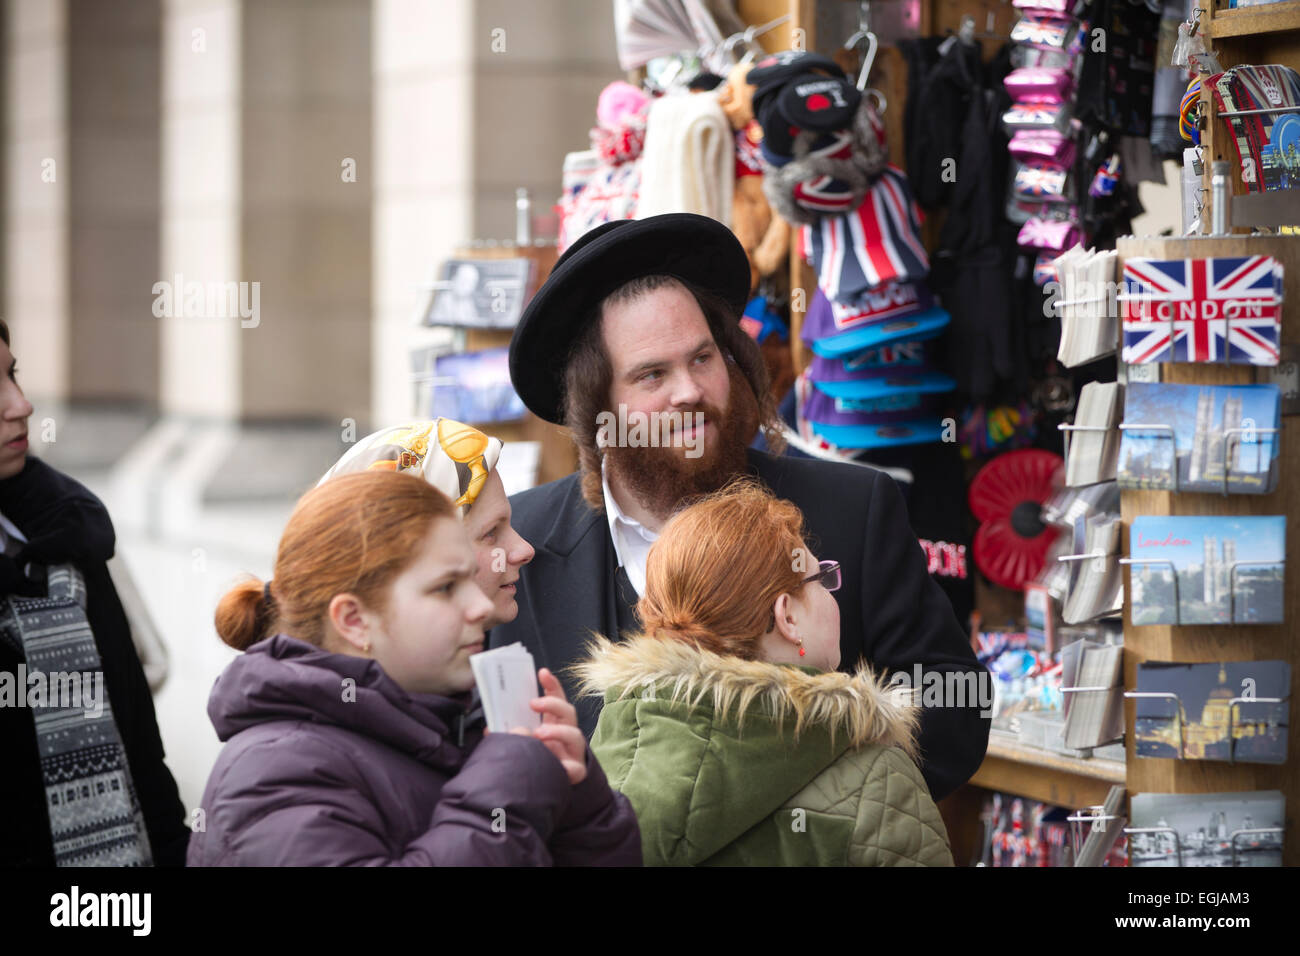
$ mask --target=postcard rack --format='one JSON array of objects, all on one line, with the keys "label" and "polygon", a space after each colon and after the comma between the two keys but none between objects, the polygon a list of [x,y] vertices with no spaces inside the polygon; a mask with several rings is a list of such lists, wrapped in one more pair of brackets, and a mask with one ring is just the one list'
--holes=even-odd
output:
[{"label": "postcard rack", "polygon": [[[1222,469],[1223,473],[1222,495],[1226,496],[1230,494],[1229,482],[1235,469],[1231,463],[1235,452],[1245,446],[1253,446],[1258,460],[1266,453],[1271,455],[1280,429],[1250,426],[1228,428],[1214,431],[1223,439],[1222,449],[1223,453]],[[1173,426],[1165,423],[1121,422],[1117,427],[1122,432],[1137,434],[1149,434],[1169,441],[1173,452],[1168,470],[1171,491],[1179,492],[1179,470],[1175,446],[1176,432]],[[1061,430],[1109,431],[1103,426],[1091,426],[1059,425]],[[1258,438],[1264,434],[1271,437],[1265,442]]]},{"label": "postcard rack", "polygon": [[[1174,713],[1166,717],[1154,719],[1171,719],[1177,727],[1178,745],[1178,759],[1185,759],[1185,744],[1184,729],[1187,722],[1186,710],[1182,701],[1177,693],[1170,691],[1149,691],[1145,692],[1129,691],[1124,694],[1125,699],[1162,699],[1172,701],[1174,706],[1170,708]],[[1256,705],[1272,705],[1288,703],[1289,698],[1271,697],[1246,697],[1238,696],[1227,700],[1227,710],[1228,720],[1226,734],[1228,745],[1228,764],[1235,764],[1236,738],[1234,734],[1238,710],[1243,704]]]},{"label": "postcard rack", "polygon": [[[1130,567],[1124,623],[1124,664],[1127,789],[1129,797],[1139,793],[1187,794],[1266,790],[1282,790],[1289,818],[1300,809],[1300,760],[1278,765],[1136,756],[1136,698],[1152,696],[1137,693],[1137,668],[1144,661],[1206,662],[1240,660],[1287,660],[1291,665],[1293,683],[1300,658],[1300,644],[1287,636],[1300,622],[1300,590],[1293,582],[1284,595],[1284,621],[1280,624],[1244,624],[1237,621],[1238,605],[1230,596],[1229,622],[1220,624],[1180,624],[1177,575],[1173,574],[1174,611],[1157,624],[1133,625],[1133,580],[1154,560],[1132,556],[1128,533],[1137,516],[1182,516],[1285,515],[1289,557],[1300,534],[1300,418],[1284,415],[1279,421],[1280,438],[1259,428],[1258,442],[1280,441],[1280,477],[1275,491],[1264,495],[1177,491],[1177,474],[1170,489],[1121,489],[1121,511],[1124,525],[1121,563]],[[1128,258],[1178,259],[1271,254],[1281,263],[1285,272],[1281,338],[1286,361],[1286,347],[1300,338],[1300,236],[1227,236],[1183,239],[1127,238],[1118,241],[1119,269]],[[1161,382],[1206,385],[1246,385],[1273,381],[1268,368],[1222,363],[1164,363],[1158,366]],[[1300,865],[1300,837],[1295,826],[1287,826],[1283,838],[1283,865]],[[1161,698],[1171,698],[1170,715],[1182,731],[1183,709],[1175,694],[1160,693]],[[1235,561],[1228,570],[1230,594],[1236,590],[1238,573],[1251,562]],[[1160,423],[1129,424],[1129,429],[1159,430]],[[1242,700],[1236,699],[1229,708],[1234,718]],[[1234,856],[1242,832],[1232,835]]]},{"label": "postcard rack", "polygon": [[[1165,826],[1145,827],[1126,827],[1122,829],[1127,836],[1140,835],[1170,835],[1177,867],[1183,865],[1183,847],[1178,831],[1172,827]],[[1270,827],[1252,827],[1234,830],[1229,834],[1228,839],[1231,855],[1231,866],[1238,866],[1237,859],[1239,845],[1242,839],[1255,834],[1272,833],[1283,833],[1285,838],[1286,828]]]},{"label": "postcard rack", "polygon": [[[1181,626],[1181,600],[1179,590],[1178,576],[1174,563],[1168,560],[1155,559],[1121,558],[1119,564],[1133,568],[1161,567],[1169,569],[1173,596],[1172,621],[1162,621],[1150,623],[1163,623]],[[1284,567],[1286,562],[1240,560],[1231,562],[1228,566],[1228,585],[1229,608],[1228,621],[1233,624],[1244,623],[1237,620],[1236,598],[1238,593],[1237,582],[1237,570],[1241,567]],[[1090,556],[1070,556],[1073,558],[1082,559]],[[1132,591],[1130,587],[1129,600],[1132,601]]]}]

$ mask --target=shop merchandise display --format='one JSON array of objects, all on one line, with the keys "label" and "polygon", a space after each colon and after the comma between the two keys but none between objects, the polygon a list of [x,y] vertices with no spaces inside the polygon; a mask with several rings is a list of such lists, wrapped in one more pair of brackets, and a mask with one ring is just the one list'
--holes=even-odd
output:
[{"label": "shop merchandise display", "polygon": [[1135,748],[1137,756],[1279,764],[1286,761],[1291,671],[1287,661],[1263,660],[1239,662],[1178,663],[1147,661],[1138,665],[1135,729]]},{"label": "shop merchandise display", "polygon": [[754,110],[763,129],[764,188],[774,208],[791,222],[801,223],[799,250],[817,274],[817,285],[801,332],[815,354],[826,362],[810,365],[796,383],[798,428],[805,438],[815,435],[837,447],[858,450],[940,440],[943,432],[938,395],[953,388],[951,380],[928,368],[913,365],[905,377],[888,373],[913,346],[940,333],[949,320],[922,285],[930,266],[920,235],[920,214],[904,172],[888,164],[883,127],[872,103],[834,62],[817,54],[793,52],[764,58],[749,74]]},{"label": "shop merchandise display", "polygon": [[1178,794],[1137,793],[1132,796],[1129,835],[1130,865],[1137,867],[1172,866],[1198,867],[1281,866],[1285,816],[1285,798],[1282,792],[1274,791]]},{"label": "shop merchandise display", "polygon": [[1063,532],[1049,552],[1049,559],[1036,581],[1046,589],[1063,623],[1070,624],[1118,616],[1123,604],[1122,578],[1120,574],[1118,538],[1120,522],[1119,490],[1114,480],[1075,488],[1064,488],[1054,494],[1041,509],[1042,520]]},{"label": "shop merchandise display", "polygon": [[1232,515],[1228,516],[1138,516],[1132,522],[1130,537],[1132,576],[1132,624],[1257,624],[1280,623],[1284,620],[1285,516]]},{"label": "shop merchandise display", "polygon": [[[1043,266],[1079,240],[1081,220],[1072,168],[1078,152],[1074,142],[1082,127],[1074,118],[1074,93],[1081,64],[1083,25],[1070,13],[1054,9],[1029,8],[1011,31],[1011,41],[1017,45],[1013,52],[1012,69],[1003,79],[1003,85],[1013,102],[1001,119],[1013,145],[1008,145],[1012,156],[1009,218],[1027,225],[1017,237],[1023,248],[1037,250],[1037,265]],[[1041,269],[1040,275],[1052,276],[1050,269]]]},{"label": "shop merchandise display", "polygon": [[993,733],[1023,746],[1081,759],[1124,761],[1123,728],[1122,639],[1113,623],[1102,621],[1079,627],[1061,627],[1050,642],[1044,642],[1042,633],[1033,629],[1020,632],[994,631],[977,633],[978,657],[989,669],[994,678],[995,695]]},{"label": "shop merchandise display", "polygon": [[[1074,531],[1075,553],[1069,556],[1073,566],[1061,617],[1066,624],[1081,624],[1099,617],[1119,614],[1123,605],[1122,577],[1119,563],[1122,522],[1119,514],[1097,514],[1076,524]],[[1057,561],[1066,560],[1062,555]]]},{"label": "shop merchandise display", "polygon": [[[1171,385],[1134,371],[1125,385],[1117,364],[1187,363],[1276,366],[1282,359],[1282,256],[1125,256],[1113,248],[1139,210],[1136,186],[1197,134],[1202,87],[1221,111],[1296,106],[1296,111],[1231,117],[1233,148],[1260,168],[1259,189],[1287,184],[1300,141],[1300,81],[1285,67],[1243,65],[1207,73],[1215,58],[1174,0],[1159,11],[1123,0],[1013,0],[1020,19],[995,43],[975,42],[970,31],[896,42],[906,57],[906,97],[875,94],[870,52],[860,70],[824,35],[811,48],[766,52],[705,21],[720,3],[621,2],[619,54],[648,67],[643,90],[611,85],[599,102],[591,150],[565,159],[561,253],[593,228],[670,211],[701,213],[729,225],[749,258],[750,285],[741,325],[763,347],[787,428],[790,453],[882,468],[896,478],[931,574],[972,629],[994,681],[996,728],[1002,740],[1080,761],[1123,761],[1124,625],[1265,624],[1282,621],[1285,518],[1140,515],[1125,533],[1120,489],[1267,495],[1281,483],[1281,393],[1276,385]],[[1122,859],[1127,808],[1123,793],[1100,808],[1044,808],[1007,796],[986,865],[1111,865]],[[1178,718],[1178,731],[1204,743],[1204,758],[1267,762],[1284,758],[1289,703],[1272,662],[1227,662],[1228,685],[1251,669],[1271,665],[1256,694],[1284,702],[1230,705],[1231,735],[1218,706]],[[1172,726],[1164,698],[1139,700],[1138,754],[1165,757]],[[1211,666],[1139,661],[1138,689],[1200,685]],[[1024,620],[984,620],[974,611],[977,577],[994,593],[1021,592]],[[887,110],[902,110],[905,150],[887,141]],[[1144,866],[1168,857],[1143,835]],[[1081,815],[1079,839],[1070,848],[1068,817]],[[1204,157],[1190,149],[1189,171]]]},{"label": "shop merchandise display", "polygon": [[[1052,303],[1062,325],[1057,358],[1066,368],[1073,368],[1116,353],[1119,326],[1113,293],[1117,256],[1114,250],[1095,251],[1075,245],[1050,263],[1059,289]],[[1062,242],[1068,241],[1070,234],[1061,235],[1062,227],[1074,231],[1070,223],[1048,223],[1047,228],[1051,231],[1041,241],[1025,243],[1025,231],[1034,227],[1039,220],[1030,220],[1021,231],[1021,244],[1049,252],[1058,247],[1051,240],[1059,236]]]},{"label": "shop merchandise display", "polygon": [[1062,462],[1058,456],[1041,450],[1025,449],[1002,454],[984,466],[971,484],[969,495],[971,514],[981,523],[973,542],[976,565],[992,582],[1017,590],[1037,575],[1045,564],[1048,550],[1059,533],[1041,520],[1041,506],[1051,496]]},{"label": "shop merchandise display", "polygon": [[1029,800],[1009,794],[995,793],[986,797],[981,817],[984,822],[984,837],[978,865],[996,867],[1038,867],[1097,866],[1120,867],[1128,865],[1121,825],[1108,821],[1094,825],[1097,837],[1090,832],[1084,845],[1088,856],[1081,854],[1078,839],[1072,839],[1072,830],[1077,832],[1077,825],[1071,821],[1076,811]]},{"label": "shop merchandise display", "polygon": [[1276,488],[1279,476],[1281,437],[1281,392],[1277,385],[1220,386],[1136,383],[1129,387],[1125,400],[1117,478],[1121,488],[1242,494],[1268,494]]},{"label": "shop merchandise display", "polygon": [[1126,811],[1127,795],[1124,786],[1112,786],[1103,804],[1075,812],[1067,818],[1072,825],[1074,836],[1072,846],[1076,848],[1075,867],[1119,866],[1127,865],[1126,838],[1123,831],[1127,821]]},{"label": "shop merchandise display", "polygon": [[560,218],[560,230],[557,245],[561,253],[590,229],[608,221],[633,218],[637,214],[640,190],[642,158],[650,99],[645,93],[625,82],[615,81],[602,91],[597,106],[598,125],[590,131],[591,150],[565,156],[562,195],[556,208]]},{"label": "shop merchandise display", "polygon": [[434,359],[430,404],[421,412],[431,418],[435,408],[453,420],[486,424],[521,420],[527,412],[510,382],[508,366],[508,347],[500,347],[472,352],[439,355]]},{"label": "shop merchandise display", "polygon": [[1165,0],[1162,8],[1154,64],[1152,119],[1150,139],[1153,151],[1165,159],[1180,159],[1185,142],[1180,130],[1182,112],[1181,99],[1188,85],[1189,70],[1186,64],[1179,65],[1174,62],[1173,51],[1179,35],[1179,27],[1186,19],[1186,3],[1182,0]]},{"label": "shop merchandise display", "polygon": [[645,218],[666,213],[685,212],[704,215],[730,225],[736,158],[736,143],[730,123],[714,92],[679,92],[657,98],[650,105],[641,160],[641,178],[635,218]]},{"label": "shop merchandise display", "polygon": [[1130,258],[1124,262],[1122,303],[1123,361],[1130,364],[1157,362],[1216,362],[1276,365],[1279,359],[1280,327],[1283,299],[1283,270],[1281,264],[1269,256],[1169,260]]},{"label": "shop merchandise display", "polygon": [[1275,65],[1239,65],[1202,81],[1212,90],[1218,112],[1226,115],[1233,134],[1232,141],[1243,176],[1242,180],[1250,191],[1260,192],[1293,187],[1300,183],[1300,74],[1287,66]]},{"label": "shop merchandise display", "polygon": [[1124,388],[1117,383],[1090,382],[1081,390],[1075,423],[1059,426],[1072,436],[1067,443],[1065,485],[1073,487],[1115,480],[1120,446],[1120,433],[1118,426],[1124,405]]},{"label": "shop merchandise display", "polygon": [[760,148],[764,133],[753,113],[753,87],[747,80],[753,64],[742,62],[733,67],[718,94],[718,101],[733,131],[735,147],[733,206],[731,212],[731,227],[749,257],[751,265],[751,291],[757,291],[760,282],[787,268],[790,236],[789,224],[774,212],[763,188],[764,179]]},{"label": "shop merchandise display", "polygon": [[704,51],[704,63],[717,72],[726,69],[723,40],[728,34],[744,28],[733,10],[728,11],[726,4],[707,4],[698,0],[615,0],[614,11],[616,49],[621,69],[630,70],[646,65],[657,58],[676,55],[682,51]]},{"label": "shop merchandise display", "polygon": [[1093,748],[1120,738],[1124,729],[1123,703],[1122,646],[1083,639],[1065,646],[1062,651],[1064,745],[1072,749]]}]

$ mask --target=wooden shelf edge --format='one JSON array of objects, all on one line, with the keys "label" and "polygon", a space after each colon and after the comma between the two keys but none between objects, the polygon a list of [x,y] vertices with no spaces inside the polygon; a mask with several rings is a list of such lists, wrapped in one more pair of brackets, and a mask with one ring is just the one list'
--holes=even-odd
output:
[{"label": "wooden shelf edge", "polygon": [[1206,34],[1212,39],[1238,37],[1300,30],[1300,0],[1290,0],[1290,2],[1215,11],[1211,19],[1204,21]]},{"label": "wooden shelf edge", "polygon": [[1124,763],[1110,760],[1073,758],[1037,748],[1022,746],[995,733],[991,735],[985,759],[968,784],[1072,809],[1102,804],[1111,786],[1126,784],[1126,767]]},{"label": "wooden shelf edge", "polygon": [[1112,783],[1126,783],[1126,765],[1122,762],[1098,758],[1077,758],[1004,740],[998,735],[990,735],[986,758],[992,757],[1031,766],[1044,768]]}]

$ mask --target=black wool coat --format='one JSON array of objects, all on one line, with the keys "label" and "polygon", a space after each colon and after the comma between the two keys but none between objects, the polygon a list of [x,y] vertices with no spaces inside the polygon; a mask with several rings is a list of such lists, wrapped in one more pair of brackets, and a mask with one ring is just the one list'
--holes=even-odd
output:
[{"label": "black wool coat", "polygon": [[[12,594],[45,595],[43,572],[32,582],[19,569],[31,564],[73,563],[83,573],[87,591],[87,616],[102,662],[105,689],[121,737],[146,824],[156,866],[184,866],[190,832],[175,781],[167,767],[150,691],[131,637],[129,625],[105,563],[114,555],[115,535],[109,515],[99,499],[75,480],[30,456],[21,474],[0,481],[0,512],[26,535],[29,542],[15,558],[0,555],[0,599]],[[0,707],[0,741],[4,741],[0,813],[0,866],[54,866],[54,857],[32,712],[28,707]],[[6,641],[0,640],[0,670],[16,674],[20,656]]]},{"label": "black wool coat", "polygon": [[[881,674],[905,672],[911,680],[917,663],[927,672],[983,672],[946,596],[930,577],[900,492],[889,475],[860,465],[773,456],[750,449],[750,471],[777,495],[796,504],[804,515],[809,545],[818,557],[841,562],[843,586],[835,593],[841,616],[841,669],[852,670],[863,657]],[[512,496],[513,527],[537,549],[535,559],[522,569],[517,594],[520,611],[514,622],[494,627],[489,638],[492,648],[520,641],[532,654],[538,667],[546,666],[559,676],[578,711],[580,726],[589,737],[594,731],[602,701],[594,698],[575,699],[575,681],[568,668],[583,658],[592,631],[614,638],[619,632],[619,598],[616,559],[605,513],[592,509],[582,498],[578,474]],[[985,754],[991,720],[981,717],[978,703],[967,701],[965,706],[925,707],[921,724],[922,772],[935,800],[942,799],[974,774]]]}]

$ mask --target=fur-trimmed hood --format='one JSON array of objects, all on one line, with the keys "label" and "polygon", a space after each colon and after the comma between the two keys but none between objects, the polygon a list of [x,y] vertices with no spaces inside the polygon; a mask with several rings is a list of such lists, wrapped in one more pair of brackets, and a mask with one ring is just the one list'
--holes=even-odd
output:
[{"label": "fur-trimmed hood", "polygon": [[618,644],[597,635],[590,649],[590,658],[574,667],[584,694],[601,694],[610,702],[630,697],[645,698],[650,687],[658,698],[695,707],[704,703],[712,708],[716,719],[735,722],[741,734],[748,719],[760,715],[774,721],[779,729],[791,724],[795,739],[813,727],[825,729],[833,740],[844,734],[850,747],[872,745],[898,747],[913,756],[919,716],[915,708],[900,702],[864,664],[852,675],[722,656],[677,638],[660,638],[639,633]]},{"label": "fur-trimmed hood", "polygon": [[599,637],[576,672],[588,692],[603,693],[606,701],[590,745],[613,787],[628,797],[638,817],[647,865],[952,865],[943,826],[915,762],[899,748],[912,750],[918,711],[893,701],[888,690],[865,668],[852,675],[720,656],[679,638],[634,635],[618,645]]}]

